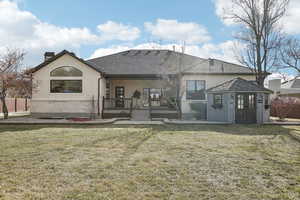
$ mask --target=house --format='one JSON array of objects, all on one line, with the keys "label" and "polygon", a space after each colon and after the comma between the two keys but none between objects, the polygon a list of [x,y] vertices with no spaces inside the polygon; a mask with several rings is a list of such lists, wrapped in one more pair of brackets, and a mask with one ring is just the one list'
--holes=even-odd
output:
[{"label": "house", "polygon": [[[181,117],[188,120],[200,120],[223,121],[235,123],[261,123],[269,119],[268,108],[264,106],[268,101],[270,90],[260,87],[254,83],[255,77],[253,73],[249,68],[215,59],[205,59],[169,50],[130,50],[106,56],[88,60],[79,59],[74,53],[65,50],[55,55],[50,52],[46,53],[44,62],[31,70],[34,83],[38,86],[33,90],[31,111],[33,116],[40,117],[72,117],[95,116],[104,118],[119,117],[132,117],[136,111],[143,112],[146,119],[165,118],[176,118]],[[133,99],[133,94],[139,94],[140,98]],[[241,87],[235,87],[241,83]]]},{"label": "house", "polygon": [[274,93],[274,94],[270,96],[273,98],[277,96],[281,96],[298,97],[299,99],[300,95],[300,81],[299,77],[282,83],[281,80],[282,79],[274,79],[269,81],[269,89],[270,89],[275,92]]}]

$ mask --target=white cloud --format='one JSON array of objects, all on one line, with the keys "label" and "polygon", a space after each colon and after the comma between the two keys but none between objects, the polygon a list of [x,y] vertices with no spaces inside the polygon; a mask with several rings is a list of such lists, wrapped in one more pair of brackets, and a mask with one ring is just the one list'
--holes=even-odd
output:
[{"label": "white cloud", "polygon": [[233,8],[232,0],[212,0],[215,6],[215,12],[216,14],[221,20],[224,24],[229,26],[234,24],[234,21],[232,19],[228,18],[227,13],[233,10],[237,11],[238,10]]},{"label": "white cloud", "polygon": [[171,41],[182,42],[184,41],[189,44],[197,44],[209,41],[211,38],[208,33],[208,32],[205,27],[199,24],[191,22],[179,22],[176,20],[174,20],[158,19],[155,24],[154,24],[150,22],[146,22],[144,25],[147,31],[148,31],[154,36],[160,39]]},{"label": "white cloud", "polygon": [[287,16],[283,18],[283,27],[284,27],[286,32],[290,34],[300,34],[300,25],[299,21],[300,17],[300,1],[298,0],[292,0],[288,9],[287,10]]},{"label": "white cloud", "polygon": [[[288,6],[286,15],[281,21],[282,26],[283,26],[285,32],[289,34],[300,34],[300,25],[299,21],[300,17],[300,1],[298,0],[291,0],[289,6]],[[233,25],[235,24],[233,20],[229,18],[228,18],[227,14],[232,10],[238,13],[239,9],[234,7],[231,0],[211,0],[214,2],[216,15],[221,19],[224,24],[228,26]]]},{"label": "white cloud", "polygon": [[110,46],[112,47],[104,48],[99,48],[93,52],[93,53],[90,57],[90,59],[104,56],[120,52],[125,51],[130,49],[130,47],[128,46]]},{"label": "white cloud", "polygon": [[[226,41],[226,42],[218,44],[211,44],[211,43],[200,46],[198,45],[186,45],[185,48],[185,53],[196,56],[204,58],[213,58],[220,59],[225,61],[237,63],[235,59],[234,53],[232,51],[235,45],[235,41]],[[90,57],[90,58],[94,58],[108,55],[124,51],[131,49],[164,49],[173,50],[174,45],[177,52],[178,51],[182,51],[182,46],[178,44],[174,43],[164,44],[163,45],[155,43],[141,43],[143,44],[135,45],[125,45],[113,46],[106,48],[100,48],[95,51]]]},{"label": "white cloud", "polygon": [[111,21],[108,21],[107,23],[99,25],[98,25],[97,29],[98,28],[101,34],[102,39],[109,40],[132,41],[135,40],[139,37],[140,33],[140,31],[138,28],[127,25],[125,25]]},{"label": "white cloud", "polygon": [[24,49],[27,53],[27,62],[31,64],[36,64],[40,59],[42,52],[47,51],[59,51],[65,48],[73,51],[86,44],[100,44],[110,40],[132,41],[138,38],[140,33],[138,28],[125,25],[110,21],[104,24],[98,26],[99,33],[95,34],[85,27],[81,28],[73,27],[72,28],[62,27],[47,23],[42,21],[30,12],[21,10],[16,2],[5,0],[0,1],[0,46],[2,50],[5,47]]}]

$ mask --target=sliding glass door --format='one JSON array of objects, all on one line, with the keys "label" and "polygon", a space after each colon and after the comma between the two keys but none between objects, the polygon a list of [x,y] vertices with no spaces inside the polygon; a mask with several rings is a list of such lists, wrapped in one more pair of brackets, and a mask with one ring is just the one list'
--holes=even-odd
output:
[{"label": "sliding glass door", "polygon": [[143,105],[144,107],[148,107],[150,104],[151,102],[151,106],[157,106],[155,107],[161,106],[161,102],[163,93],[163,90],[160,88],[144,88],[143,91]]}]

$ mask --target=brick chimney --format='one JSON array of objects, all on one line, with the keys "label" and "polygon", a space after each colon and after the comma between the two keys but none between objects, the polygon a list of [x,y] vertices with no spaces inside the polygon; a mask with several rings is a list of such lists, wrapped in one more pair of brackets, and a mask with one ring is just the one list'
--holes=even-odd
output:
[{"label": "brick chimney", "polygon": [[49,59],[50,59],[55,56],[55,53],[53,52],[45,52],[44,57],[44,61],[45,61]]}]

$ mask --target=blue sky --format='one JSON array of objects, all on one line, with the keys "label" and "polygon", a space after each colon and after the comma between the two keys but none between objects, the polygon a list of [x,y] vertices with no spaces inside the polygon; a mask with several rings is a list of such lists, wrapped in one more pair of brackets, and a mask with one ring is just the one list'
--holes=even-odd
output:
[{"label": "blue sky", "polygon": [[[185,52],[196,56],[217,58],[233,62],[236,60],[232,51],[235,41],[232,36],[237,27],[233,24],[223,20],[223,10],[228,4],[228,0],[191,0],[187,1],[181,0],[111,0],[107,1],[101,0],[53,0],[49,1],[27,0],[0,0],[0,53],[7,47],[16,47],[24,49],[27,53],[25,64],[32,66],[39,64],[45,51],[53,51],[58,52],[64,49],[73,51],[82,58],[90,58],[105,55],[133,48],[171,48],[175,45],[178,51],[184,42],[186,45]],[[300,32],[300,26],[298,22],[300,15],[300,0],[292,0],[289,16],[285,19],[286,29],[289,34],[297,36]]]}]

